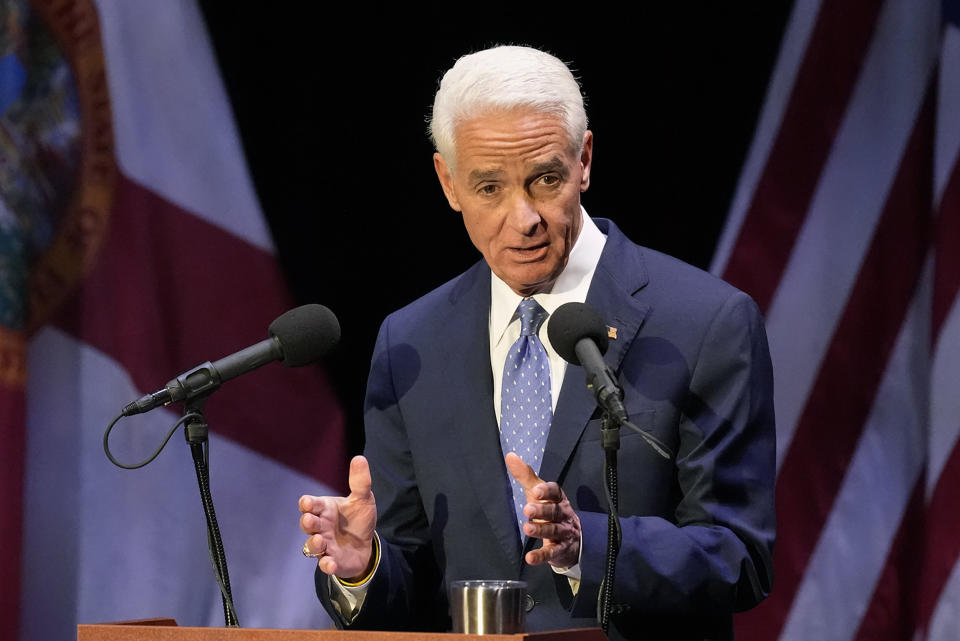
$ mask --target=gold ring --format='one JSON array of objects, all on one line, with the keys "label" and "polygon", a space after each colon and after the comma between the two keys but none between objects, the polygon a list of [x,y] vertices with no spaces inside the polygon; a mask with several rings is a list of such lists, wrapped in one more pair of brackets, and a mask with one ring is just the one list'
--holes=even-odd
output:
[{"label": "gold ring", "polygon": [[305,542],[301,550],[304,556],[308,558],[318,558],[326,555],[326,545],[324,544],[322,552],[317,553],[311,552],[308,545],[308,542]]}]

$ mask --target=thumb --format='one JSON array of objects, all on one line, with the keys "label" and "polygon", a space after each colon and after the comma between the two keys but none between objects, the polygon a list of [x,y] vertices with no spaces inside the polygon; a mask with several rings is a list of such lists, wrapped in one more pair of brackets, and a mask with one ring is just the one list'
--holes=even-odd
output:
[{"label": "thumb", "polygon": [[510,451],[505,457],[505,461],[508,471],[525,490],[529,493],[535,485],[543,482],[533,470],[531,466],[525,463],[520,456]]},{"label": "thumb", "polygon": [[350,498],[358,500],[369,500],[372,496],[371,488],[372,483],[369,464],[365,457],[357,455],[353,458],[350,464],[348,481],[350,492]]}]

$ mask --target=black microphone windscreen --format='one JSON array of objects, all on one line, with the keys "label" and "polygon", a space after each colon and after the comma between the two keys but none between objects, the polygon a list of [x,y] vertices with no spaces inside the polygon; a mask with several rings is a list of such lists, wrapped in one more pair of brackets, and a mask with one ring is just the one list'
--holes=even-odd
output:
[{"label": "black microphone windscreen", "polygon": [[551,345],[562,358],[575,365],[581,365],[575,350],[577,344],[581,339],[589,338],[595,341],[601,354],[605,354],[608,344],[608,338],[605,324],[602,318],[594,309],[583,303],[566,303],[558,308],[550,317],[547,329]]},{"label": "black microphone windscreen", "polygon": [[272,322],[269,327],[269,334],[279,340],[283,353],[282,363],[289,367],[298,367],[312,362],[320,358],[338,342],[340,337],[340,325],[334,314],[325,306],[318,304],[308,304],[287,311]]}]

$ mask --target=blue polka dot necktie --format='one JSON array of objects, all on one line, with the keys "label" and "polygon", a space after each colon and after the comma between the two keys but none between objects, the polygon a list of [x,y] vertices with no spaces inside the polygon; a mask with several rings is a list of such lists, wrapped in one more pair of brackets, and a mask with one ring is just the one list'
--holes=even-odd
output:
[{"label": "blue polka dot necktie", "polygon": [[[537,335],[538,330],[548,314],[533,298],[525,298],[520,303],[515,314],[521,320],[521,334],[511,347],[506,359],[502,378],[500,436],[503,453],[515,452],[538,473],[552,417],[552,410],[549,360],[544,347]],[[527,519],[522,511],[526,501],[524,489],[508,472],[512,487],[516,513],[522,537],[522,525]]]}]

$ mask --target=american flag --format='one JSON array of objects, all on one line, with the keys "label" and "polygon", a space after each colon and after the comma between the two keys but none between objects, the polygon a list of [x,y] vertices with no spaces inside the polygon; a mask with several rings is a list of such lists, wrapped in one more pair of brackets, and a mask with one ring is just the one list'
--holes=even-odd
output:
[{"label": "american flag", "polygon": [[713,271],[752,295],[764,311],[776,377],[778,540],[775,549],[775,586],[767,601],[736,619],[738,640],[960,639],[960,388],[960,168],[960,3],[930,0],[796,0],[758,126],[714,261]]}]

